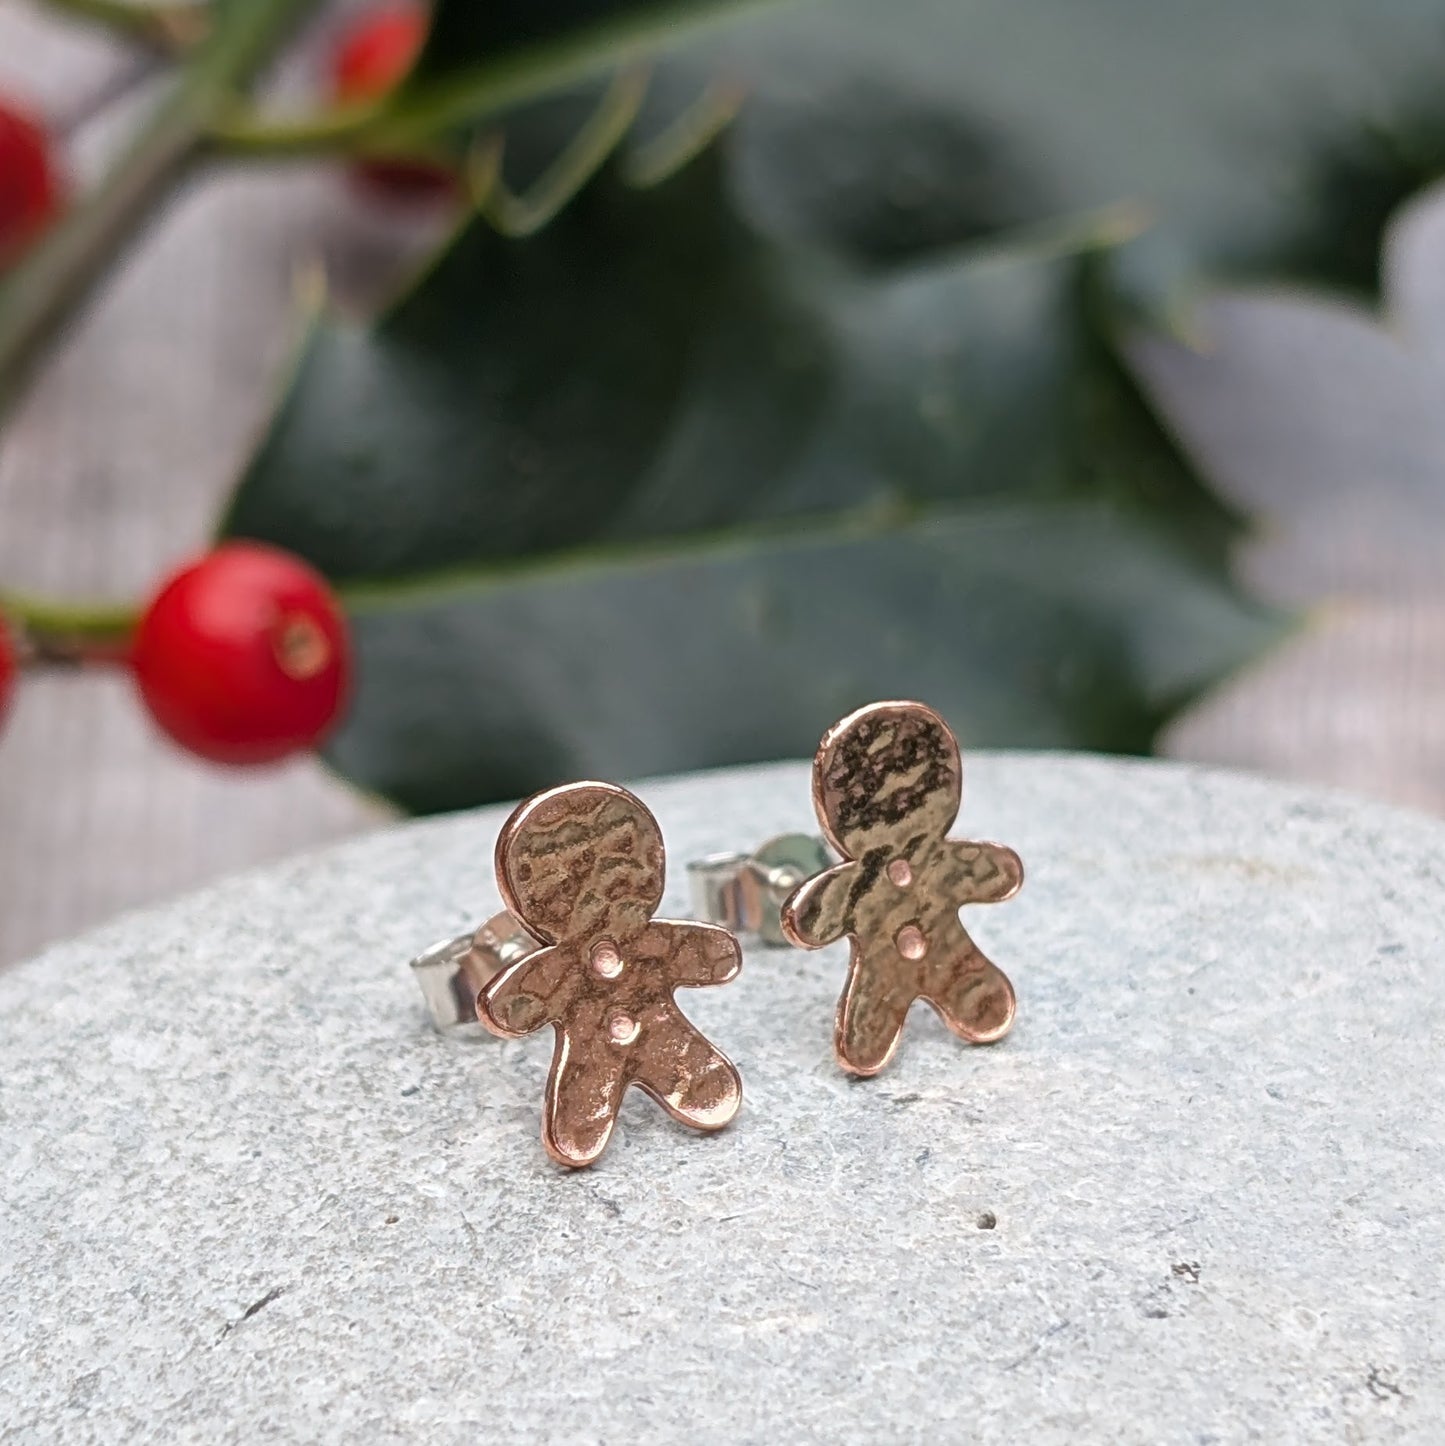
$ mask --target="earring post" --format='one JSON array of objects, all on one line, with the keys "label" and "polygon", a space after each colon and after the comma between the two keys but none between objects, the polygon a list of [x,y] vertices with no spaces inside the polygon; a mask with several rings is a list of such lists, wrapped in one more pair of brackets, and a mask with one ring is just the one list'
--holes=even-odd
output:
[{"label": "earring post", "polygon": [[824,839],[806,834],[788,834],[769,840],[752,854],[732,853],[713,855],[687,864],[693,908],[705,920],[757,938],[760,942],[773,947],[787,945],[781,929],[781,908],[788,895],[801,883],[836,862]]},{"label": "earring post", "polygon": [[502,911],[474,931],[432,946],[411,961],[411,967],[424,996],[435,1027],[443,1033],[481,1036],[486,1033],[476,1015],[476,997],[501,970],[542,946],[508,911]]}]

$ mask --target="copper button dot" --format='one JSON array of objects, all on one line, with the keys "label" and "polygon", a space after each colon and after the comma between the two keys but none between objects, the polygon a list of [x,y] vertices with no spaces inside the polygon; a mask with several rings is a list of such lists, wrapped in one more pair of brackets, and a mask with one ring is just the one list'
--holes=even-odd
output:
[{"label": "copper button dot", "polygon": [[927,952],[927,941],[921,930],[914,924],[909,924],[902,927],[898,932],[895,939],[897,949],[904,958],[911,960],[920,960]]},{"label": "copper button dot", "polygon": [[615,979],[622,973],[624,964],[616,944],[609,940],[601,940],[592,946],[590,957],[592,967],[597,974],[606,979]]},{"label": "copper button dot", "polygon": [[608,1027],[609,1036],[613,1043],[620,1045],[630,1044],[636,1040],[640,1031],[639,1023],[626,1013],[619,1011],[610,1016]]},{"label": "copper button dot", "polygon": [[888,864],[886,872],[891,882],[901,889],[906,889],[911,885],[913,878],[911,867],[907,860],[903,858],[896,858]]}]

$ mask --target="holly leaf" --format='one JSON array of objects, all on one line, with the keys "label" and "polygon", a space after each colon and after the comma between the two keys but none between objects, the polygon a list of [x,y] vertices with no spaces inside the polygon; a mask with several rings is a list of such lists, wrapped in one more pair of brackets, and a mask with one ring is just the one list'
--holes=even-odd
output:
[{"label": "holly leaf", "polygon": [[[745,0],[507,0],[498,6],[438,0],[434,33],[414,77],[371,122],[385,146],[469,133],[478,122],[656,49],[669,54],[659,86],[676,98],[722,74],[749,94],[738,138],[738,206],[757,230],[878,266],[1124,201],[1145,205],[1159,222],[1122,256],[1122,275],[1137,300],[1157,313],[1196,272],[1299,275],[1374,290],[1383,224],[1400,203],[1445,172],[1445,113],[1436,97],[1445,53],[1445,0],[1274,0],[1265,7],[1234,0],[1203,7],[1181,0],[1141,7],[1137,0],[892,0],[848,0],[763,6],[752,16]],[[693,33],[722,18],[733,20],[716,38]]]},{"label": "holly leaf", "polygon": [[285,539],[339,581],[396,577],[613,542],[632,545],[724,527],[995,497],[1112,500],[1162,518],[1189,544],[1219,558],[1233,519],[1183,459],[1122,367],[1102,315],[1096,253],[1129,219],[1108,213],[1021,239],[1011,250],[977,250],[864,277],[759,239],[732,211],[725,157],[715,150],[664,185],[640,191],[609,172],[537,238],[509,239],[480,222],[467,227],[419,285],[370,328],[323,318],[313,330],[287,397],[232,503],[228,530]]},{"label": "holly leaf", "polygon": [[354,712],[330,754],[348,778],[420,810],[513,796],[563,776],[620,775],[807,752],[830,717],[870,697],[902,693],[940,705],[972,741],[1141,749],[1170,710],[1265,645],[1281,621],[1234,590],[1221,560],[1235,523],[1182,458],[1118,357],[1100,281],[1121,217],[1092,217],[1005,248],[974,248],[873,275],[774,245],[736,216],[724,153],[715,150],[661,186],[639,191],[608,172],[540,236],[519,242],[472,223],[409,294],[371,327],[320,318],[274,425],[237,491],[224,531],[268,540],[307,556],[343,585],[353,613],[362,681]]},{"label": "holly leaf", "polygon": [[351,592],[361,685],[352,720],[331,746],[330,759],[343,775],[413,811],[427,812],[520,795],[575,777],[636,777],[710,765],[809,755],[826,724],[871,698],[921,697],[948,716],[966,745],[1144,750],[1169,714],[1280,635],[1280,618],[1246,600],[1158,531],[1109,511],[1076,503],[1032,501],[940,508],[912,520],[872,518],[763,536],[741,533],[694,539],[685,548],[574,557],[534,567],[457,575]]},{"label": "holly leaf", "polygon": [[700,68],[724,66],[746,78],[752,95],[741,125],[743,206],[755,223],[779,235],[880,265],[1005,227],[1130,200],[1148,207],[1158,221],[1124,257],[1131,285],[1151,296],[1198,269],[1238,274],[1298,269],[1352,285],[1374,286],[1382,220],[1415,189],[1445,172],[1445,110],[1435,98],[1445,53],[1445,0],[1290,0],[1139,4],[1137,0],[894,0],[834,0],[828,7],[785,7],[739,27],[696,61]]}]

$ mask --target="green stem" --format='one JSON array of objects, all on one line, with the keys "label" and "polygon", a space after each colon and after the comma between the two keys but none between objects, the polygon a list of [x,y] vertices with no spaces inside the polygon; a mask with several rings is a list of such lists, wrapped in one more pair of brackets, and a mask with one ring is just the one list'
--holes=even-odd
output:
[{"label": "green stem", "polygon": [[198,43],[207,33],[210,23],[210,6],[199,3],[190,3],[186,0],[163,4],[129,3],[125,0],[45,0],[51,10],[83,21],[100,25],[137,42],[170,53],[180,52]]},{"label": "green stem", "polygon": [[183,67],[173,90],[162,102],[121,160],[90,196],[0,286],[0,418],[14,404],[40,351],[80,308],[100,274],[201,151],[207,133],[233,99],[235,90],[248,82],[290,30],[317,4],[317,0],[251,0],[222,7],[215,31]]},{"label": "green stem", "polygon": [[211,147],[220,154],[241,158],[305,158],[320,152],[362,153],[375,154],[387,149],[378,139],[378,120],[389,112],[384,106],[374,103],[338,106],[294,121],[270,121],[247,105],[235,102],[210,133]]},{"label": "green stem", "polygon": [[21,659],[26,665],[112,663],[125,659],[138,619],[138,609],[129,606],[61,601],[18,592],[0,591],[0,626],[8,626],[15,631]]},{"label": "green stem", "polygon": [[700,29],[774,0],[697,0],[681,18],[675,4],[659,3],[571,30],[565,35],[434,77],[422,74],[385,103],[341,108],[293,122],[270,122],[238,104],[212,129],[212,142],[223,153],[245,156],[303,156],[322,151],[374,154],[404,154],[442,133],[458,130],[542,95],[565,88],[603,70],[638,61],[659,49],[678,42]]}]

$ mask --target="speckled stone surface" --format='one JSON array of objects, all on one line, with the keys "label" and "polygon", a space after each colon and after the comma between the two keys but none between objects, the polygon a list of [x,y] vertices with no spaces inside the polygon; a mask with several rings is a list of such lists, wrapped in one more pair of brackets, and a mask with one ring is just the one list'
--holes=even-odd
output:
[{"label": "speckled stone surface", "polygon": [[[1017,1029],[998,1047],[964,1048],[919,1005],[895,1066],[874,1081],[850,1080],[831,1061],[831,1021],[844,955],[750,949],[738,983],[681,997],[743,1070],[744,1113],[720,1136],[696,1138],[634,1092],[602,1164],[572,1175],[547,1162],[536,1133],[550,1040],[456,1042],[431,1032],[406,959],[496,907],[489,856],[501,809],[393,830],[128,918],[0,978],[0,1429],[7,1440],[767,1442],[904,1441],[1148,1442],[1440,1441],[1445,1402],[1445,826],[1376,806],[1183,767],[1068,758],[973,755],[961,832],[1013,843],[1030,869],[1019,899],[966,917],[1020,993]],[[672,851],[668,908],[685,913],[684,859],[810,824],[807,768],[794,764],[644,784]]]}]

